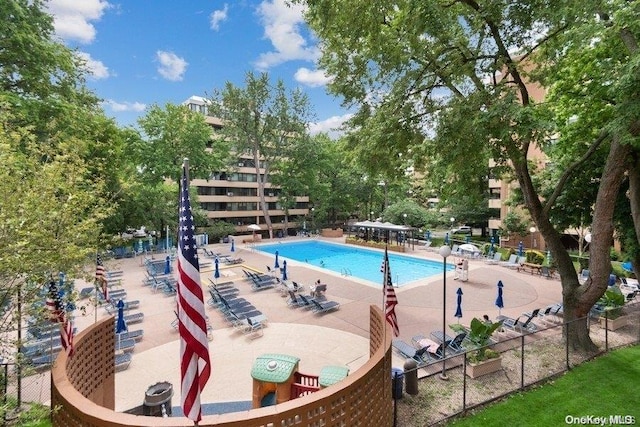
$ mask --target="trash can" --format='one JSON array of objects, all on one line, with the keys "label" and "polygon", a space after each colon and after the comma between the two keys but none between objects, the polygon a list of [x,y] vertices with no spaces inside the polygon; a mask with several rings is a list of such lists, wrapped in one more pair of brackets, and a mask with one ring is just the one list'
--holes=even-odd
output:
[{"label": "trash can", "polygon": [[392,368],[391,372],[392,378],[392,395],[393,399],[398,399],[402,398],[403,394],[404,378],[404,373],[402,369],[396,368]]},{"label": "trash can", "polygon": [[169,417],[172,413],[172,407],[171,403],[173,392],[172,384],[168,382],[159,382],[147,388],[143,404],[143,415],[147,416],[164,417]]}]

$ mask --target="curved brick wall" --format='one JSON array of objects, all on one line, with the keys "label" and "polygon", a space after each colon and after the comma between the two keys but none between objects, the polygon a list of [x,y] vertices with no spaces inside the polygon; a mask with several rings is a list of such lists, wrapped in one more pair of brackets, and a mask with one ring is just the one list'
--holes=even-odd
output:
[{"label": "curved brick wall", "polygon": [[[337,384],[301,398],[273,406],[241,412],[203,417],[200,426],[247,427],[282,426],[370,426],[389,427],[393,425],[391,386],[391,331],[380,308],[372,305],[370,309],[370,359],[359,369]],[[75,355],[71,360],[61,351],[52,369],[52,403],[54,410],[52,421],[54,426],[119,427],[152,426],[190,427],[194,424],[185,417],[168,418],[148,417],[114,412],[115,369],[113,352],[114,344],[114,318],[109,318],[97,323],[78,335],[75,341]]]}]

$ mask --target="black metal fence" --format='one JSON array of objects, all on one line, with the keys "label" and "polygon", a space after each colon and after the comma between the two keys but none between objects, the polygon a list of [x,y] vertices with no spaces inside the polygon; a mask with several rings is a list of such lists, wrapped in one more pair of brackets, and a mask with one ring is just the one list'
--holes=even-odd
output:
[{"label": "black metal fence", "polygon": [[46,417],[49,409],[51,378],[48,364],[40,366],[34,366],[30,364],[2,363],[0,367],[0,422],[1,426],[10,425],[20,425],[29,421]]},{"label": "black metal fence", "polygon": [[412,370],[405,369],[403,381],[410,381],[412,375],[418,375],[418,393],[414,395],[394,393],[396,425],[404,427],[434,425],[442,423],[469,410],[550,379],[607,351],[640,342],[640,304],[628,304],[625,308],[626,325],[614,331],[609,330],[614,322],[610,319],[587,319],[591,339],[599,349],[590,352],[574,350],[567,341],[565,332],[569,325],[556,318],[538,322],[537,332],[522,334],[512,331],[497,334],[497,343],[491,346],[500,353],[501,366],[498,371],[473,378],[469,377],[469,365],[466,360],[470,352],[451,356],[446,359],[447,381],[440,379],[442,364],[438,362]]}]

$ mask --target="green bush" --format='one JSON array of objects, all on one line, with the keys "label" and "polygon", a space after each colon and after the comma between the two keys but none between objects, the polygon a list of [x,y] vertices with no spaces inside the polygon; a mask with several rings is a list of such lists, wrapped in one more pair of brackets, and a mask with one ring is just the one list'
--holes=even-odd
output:
[{"label": "green bush", "polygon": [[526,262],[529,263],[535,264],[539,265],[542,265],[545,259],[545,254],[537,250],[527,250],[526,252],[525,250]]}]

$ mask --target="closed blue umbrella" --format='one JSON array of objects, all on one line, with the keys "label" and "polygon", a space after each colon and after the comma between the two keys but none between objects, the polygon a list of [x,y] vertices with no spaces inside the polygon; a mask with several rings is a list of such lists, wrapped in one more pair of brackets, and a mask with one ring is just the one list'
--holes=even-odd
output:
[{"label": "closed blue umbrella", "polygon": [[279,260],[279,253],[277,250],[275,253],[275,257],[274,268],[278,269],[279,267],[280,269]]},{"label": "closed blue umbrella", "polygon": [[124,318],[124,304],[123,300],[119,300],[117,304],[118,314],[116,325],[116,333],[118,336],[118,341],[120,341],[121,335],[123,333],[127,331],[128,330],[125,319]]},{"label": "closed blue umbrella", "polygon": [[494,252],[495,237],[493,234],[491,237],[490,243],[491,243],[489,251],[489,256],[492,256]]},{"label": "closed blue umbrella", "polygon": [[444,243],[445,245],[449,245],[449,235],[448,231],[445,235]]},{"label": "closed blue umbrella", "polygon": [[234,239],[231,239],[231,247],[230,251],[233,252],[235,251]]},{"label": "closed blue umbrella", "polygon": [[521,240],[518,245],[518,256],[520,257],[524,255],[524,248],[523,243]]},{"label": "closed blue umbrella", "polygon": [[501,280],[499,280],[497,284],[498,291],[497,298],[495,302],[495,304],[499,309],[499,314],[500,316],[500,311],[503,307],[504,309],[503,294],[503,286],[504,286]]},{"label": "closed blue umbrella", "polygon": [[171,263],[170,258],[168,255],[165,260],[165,265],[164,274],[170,274],[171,272]]},{"label": "closed blue umbrella", "polygon": [[428,229],[425,233],[425,240],[431,240],[431,231],[429,230]]},{"label": "closed blue umbrella", "polygon": [[462,302],[462,297],[463,293],[461,288],[458,288],[457,292],[457,306],[456,311],[454,316],[458,318],[458,322],[459,324],[459,320],[462,316],[462,310],[461,306]]},{"label": "closed blue umbrella", "polygon": [[470,243],[471,239],[471,236],[469,235],[468,234],[465,238],[465,242],[468,243]]},{"label": "closed blue umbrella", "polygon": [[220,277],[219,264],[219,259],[217,258],[215,258],[214,262],[215,266],[214,273],[214,278],[216,281],[216,285],[217,283],[217,279],[221,278]]},{"label": "closed blue umbrella", "polygon": [[282,276],[282,280],[288,280],[287,273],[287,261],[285,260],[283,261]]}]

